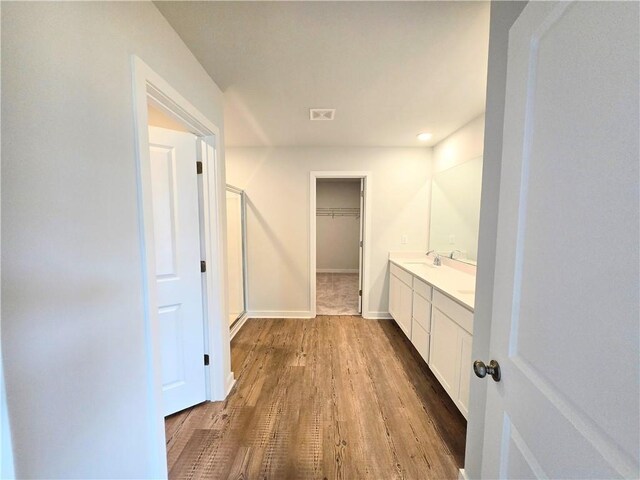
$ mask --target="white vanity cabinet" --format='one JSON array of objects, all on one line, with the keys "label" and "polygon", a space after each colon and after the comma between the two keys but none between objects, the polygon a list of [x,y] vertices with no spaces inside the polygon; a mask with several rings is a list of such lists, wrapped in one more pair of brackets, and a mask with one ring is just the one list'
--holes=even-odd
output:
[{"label": "white vanity cabinet", "polygon": [[389,306],[389,311],[407,337],[411,338],[412,306],[412,284],[413,278],[411,274],[394,265],[391,265]]},{"label": "white vanity cabinet", "polygon": [[469,406],[469,401],[470,387],[472,368],[472,334],[464,330],[462,330],[459,337],[461,348],[461,353],[459,361],[459,388],[456,402],[463,415],[467,418]]},{"label": "white vanity cabinet", "polygon": [[469,390],[471,370],[471,357],[473,312],[426,282],[390,262],[389,312],[413,344],[466,419],[468,412]]},{"label": "white vanity cabinet", "polygon": [[432,332],[434,341],[432,347],[428,363],[432,371],[449,394],[455,400],[454,396],[457,384],[456,379],[456,375],[459,328],[456,323],[451,320],[436,308],[433,313],[433,319]]},{"label": "white vanity cabinet", "polygon": [[413,281],[412,304],[412,327],[410,339],[417,350],[427,363],[429,359],[432,308],[431,304],[432,292],[432,287],[414,276]]},{"label": "white vanity cabinet", "polygon": [[471,356],[473,313],[446,296],[436,291],[433,298],[431,348],[429,363],[431,369],[466,418],[468,412],[469,388],[471,368]]}]

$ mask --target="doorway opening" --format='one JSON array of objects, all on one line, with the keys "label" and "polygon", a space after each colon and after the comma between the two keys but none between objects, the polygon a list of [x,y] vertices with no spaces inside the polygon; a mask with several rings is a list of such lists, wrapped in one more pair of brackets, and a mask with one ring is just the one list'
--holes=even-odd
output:
[{"label": "doorway opening", "polygon": [[333,179],[318,179],[316,189],[316,314],[321,315],[361,315],[361,297],[360,278],[362,223],[361,209],[362,179],[337,178]]},{"label": "doorway opening", "polygon": [[223,400],[235,382],[231,371],[229,329],[227,318],[225,223],[225,188],[219,129],[138,57],[132,56],[135,131],[137,152],[137,174],[142,266],[142,282],[147,373],[146,381],[148,396],[145,411],[154,430],[153,456],[154,477],[167,477],[167,457],[165,437],[165,416],[206,400]]},{"label": "doorway opening", "polygon": [[367,220],[368,184],[368,174],[360,172],[311,172],[310,205],[310,226],[311,292],[312,316],[321,315],[365,315],[367,303],[366,278],[368,224]]}]

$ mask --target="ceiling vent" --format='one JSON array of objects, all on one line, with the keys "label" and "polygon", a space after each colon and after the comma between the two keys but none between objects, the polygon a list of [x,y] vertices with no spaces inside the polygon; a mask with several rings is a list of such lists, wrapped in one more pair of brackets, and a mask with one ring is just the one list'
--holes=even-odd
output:
[{"label": "ceiling vent", "polygon": [[335,113],[335,109],[317,108],[312,108],[309,110],[310,114],[310,121],[321,121],[334,120]]}]

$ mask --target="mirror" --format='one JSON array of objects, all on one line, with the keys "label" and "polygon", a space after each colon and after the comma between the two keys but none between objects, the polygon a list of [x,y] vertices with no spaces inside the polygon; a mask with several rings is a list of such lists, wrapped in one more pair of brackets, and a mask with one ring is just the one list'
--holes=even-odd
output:
[{"label": "mirror", "polygon": [[246,285],[245,276],[246,271],[245,256],[246,235],[245,226],[245,192],[227,184],[226,194],[227,216],[227,222],[228,294],[229,324],[231,328],[246,312]]},{"label": "mirror", "polygon": [[432,192],[430,234],[429,248],[434,250],[441,255],[449,257],[453,251],[453,258],[466,263],[475,264],[477,260],[477,253],[482,173],[482,157],[478,157],[448,169],[435,174],[432,181]]}]

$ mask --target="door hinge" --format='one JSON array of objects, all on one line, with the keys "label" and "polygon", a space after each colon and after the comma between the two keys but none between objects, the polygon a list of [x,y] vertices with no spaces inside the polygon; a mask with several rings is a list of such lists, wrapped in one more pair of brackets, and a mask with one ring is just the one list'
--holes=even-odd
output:
[{"label": "door hinge", "polygon": [[197,175],[198,174],[202,174],[203,172],[203,165],[201,161],[197,161],[196,164]]},{"label": "door hinge", "polygon": [[200,267],[201,273],[205,273],[206,271],[206,263],[205,261],[201,261],[200,263]]},{"label": "door hinge", "polygon": [[205,366],[209,366],[210,362],[210,358],[208,354],[204,354],[204,364]]},{"label": "door hinge", "polygon": [[364,246],[363,245],[363,241],[360,241],[359,244],[360,247]]},{"label": "door hinge", "polygon": [[362,296],[362,290],[359,290],[359,296]]}]

